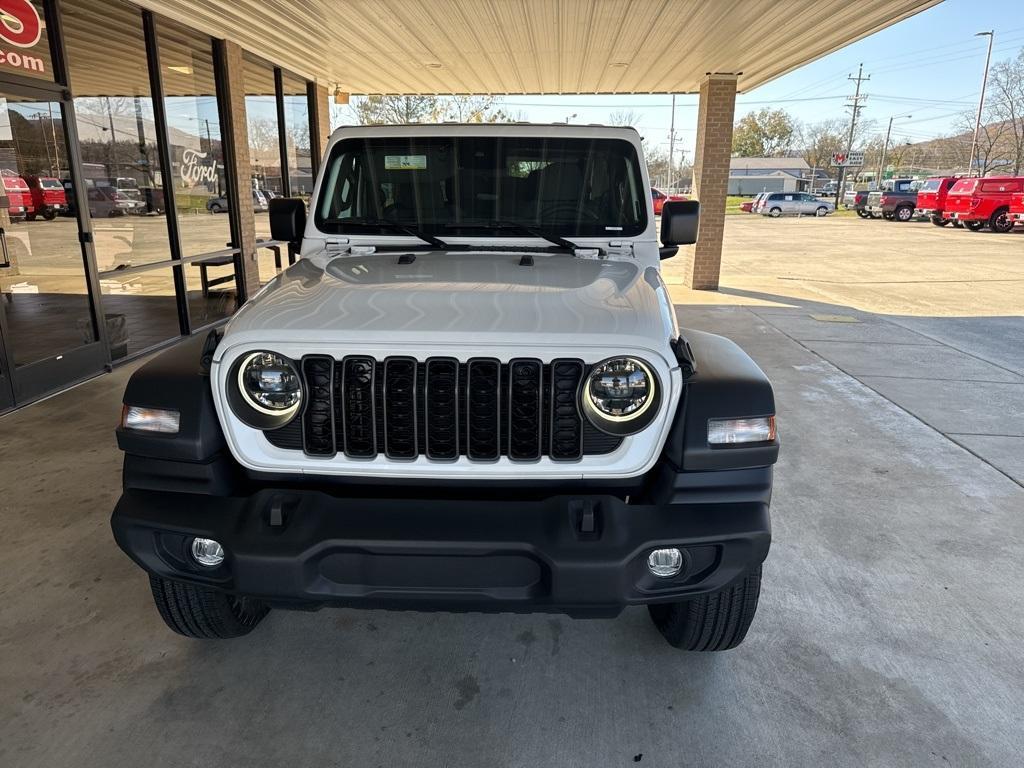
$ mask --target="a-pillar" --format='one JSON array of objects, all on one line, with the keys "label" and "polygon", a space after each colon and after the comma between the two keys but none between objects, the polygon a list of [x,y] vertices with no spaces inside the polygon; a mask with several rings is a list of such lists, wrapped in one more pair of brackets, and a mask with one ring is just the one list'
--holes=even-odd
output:
[{"label": "a-pillar", "polygon": [[685,284],[691,288],[701,290],[714,290],[718,289],[725,222],[725,211],[728,186],[737,79],[735,74],[707,74],[701,83],[696,145],[693,173],[694,192],[701,205],[698,243],[685,249]]}]

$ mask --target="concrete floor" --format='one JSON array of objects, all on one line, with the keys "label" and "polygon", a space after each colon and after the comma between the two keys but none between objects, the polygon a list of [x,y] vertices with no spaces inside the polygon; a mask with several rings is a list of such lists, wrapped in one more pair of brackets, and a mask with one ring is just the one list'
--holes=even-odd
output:
[{"label": "concrete floor", "polygon": [[[687,655],[665,646],[640,608],[607,622],[547,616],[430,615],[328,609],[317,614],[273,613],[253,635],[237,641],[198,644],[170,634],[153,609],[144,576],[112,543],[107,518],[119,491],[119,460],[112,433],[128,368],[0,419],[0,766],[153,766],[408,765],[473,766],[753,765],[1001,766],[1019,764],[1024,744],[1024,600],[1019,585],[1023,576],[1024,490],[1012,470],[959,445],[959,423],[940,423],[937,390],[972,388],[980,380],[1014,388],[1022,360],[1007,344],[968,345],[969,338],[1020,338],[1021,317],[974,318],[968,328],[958,318],[898,317],[898,322],[860,308],[729,287],[697,307],[680,307],[684,324],[730,335],[754,356],[776,385],[783,442],[773,506],[774,544],[766,565],[761,608],[744,646],[725,654]],[[879,355],[925,379],[940,373],[949,383],[886,389],[875,359]],[[988,389],[960,419],[987,423]],[[1012,393],[1000,406],[1015,423],[1024,399]]]}]

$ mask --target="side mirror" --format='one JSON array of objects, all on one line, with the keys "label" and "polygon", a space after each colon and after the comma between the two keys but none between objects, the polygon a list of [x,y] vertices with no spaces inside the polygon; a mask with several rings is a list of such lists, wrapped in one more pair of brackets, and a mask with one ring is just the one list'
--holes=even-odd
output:
[{"label": "side mirror", "polygon": [[686,201],[669,201],[664,204],[661,221],[661,241],[663,246],[671,247],[696,243],[698,238],[700,205],[698,201],[688,200]]},{"label": "side mirror", "polygon": [[271,237],[275,240],[291,243],[297,245],[301,242],[306,224],[306,209],[305,204],[300,198],[275,198],[270,200],[268,205]]}]

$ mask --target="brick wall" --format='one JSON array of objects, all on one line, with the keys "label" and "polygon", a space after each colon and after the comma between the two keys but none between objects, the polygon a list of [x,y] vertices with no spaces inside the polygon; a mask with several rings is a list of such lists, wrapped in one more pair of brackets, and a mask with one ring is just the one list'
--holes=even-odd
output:
[{"label": "brick wall", "polygon": [[234,151],[234,167],[229,169],[231,188],[238,190],[239,204],[236,214],[240,225],[240,239],[242,276],[245,297],[251,297],[260,288],[259,269],[255,246],[255,218],[251,191],[252,187],[252,175],[247,126],[242,48],[233,42],[223,41],[223,49],[226,72],[225,95],[229,120],[228,130]]},{"label": "brick wall", "polygon": [[735,75],[711,74],[701,82],[694,170],[694,192],[701,204],[701,217],[698,244],[685,250],[684,279],[689,287],[700,290],[717,290],[719,283],[720,265],[725,222],[725,203],[727,195],[737,80]]},{"label": "brick wall", "polygon": [[322,160],[324,151],[330,136],[330,112],[332,99],[327,87],[318,83],[315,86],[319,138],[321,144],[317,147],[313,147],[311,151],[317,156],[318,160]]}]

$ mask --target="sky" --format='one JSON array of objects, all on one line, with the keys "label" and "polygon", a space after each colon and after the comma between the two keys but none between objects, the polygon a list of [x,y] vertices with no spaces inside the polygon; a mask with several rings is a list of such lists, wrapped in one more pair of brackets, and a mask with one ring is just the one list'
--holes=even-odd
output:
[{"label": "sky", "polygon": [[[868,96],[860,119],[873,120],[883,132],[890,116],[913,115],[894,121],[894,140],[920,141],[955,132],[952,125],[959,113],[977,110],[988,38],[975,37],[974,32],[995,30],[992,63],[1015,56],[1024,46],[1024,0],[946,0],[939,5],[852,44],[758,88],[737,97],[736,118],[764,106],[783,108],[803,123],[832,118],[849,119],[845,98],[853,94],[854,83],[846,78],[857,73],[858,64],[864,63],[864,73],[872,78],[861,87]],[[648,145],[668,151],[671,111],[671,96],[512,96],[503,98],[503,106],[511,112],[522,112],[529,122],[563,122],[573,114],[572,123],[606,123],[614,111],[633,111],[639,114],[638,128]],[[676,145],[692,160],[696,133],[697,95],[679,95],[676,101]]]}]

